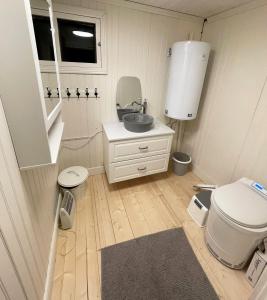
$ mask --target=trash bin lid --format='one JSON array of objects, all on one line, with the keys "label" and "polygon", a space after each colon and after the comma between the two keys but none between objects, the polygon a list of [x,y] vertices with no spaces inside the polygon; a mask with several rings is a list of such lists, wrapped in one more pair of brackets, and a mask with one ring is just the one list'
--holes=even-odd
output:
[{"label": "trash bin lid", "polygon": [[88,171],[86,168],[79,166],[73,166],[63,170],[59,175],[58,178],[58,184],[63,187],[70,188],[76,187],[77,186],[83,183],[88,177]]}]

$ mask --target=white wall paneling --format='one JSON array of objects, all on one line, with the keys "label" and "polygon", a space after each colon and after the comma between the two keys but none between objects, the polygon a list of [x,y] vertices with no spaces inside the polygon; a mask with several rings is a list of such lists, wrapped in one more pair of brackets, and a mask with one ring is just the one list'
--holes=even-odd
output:
[{"label": "white wall paneling", "polygon": [[0,280],[0,290],[1,290],[3,294],[0,293],[0,299],[4,300],[4,299],[8,300],[9,299],[19,299],[23,300],[27,297],[22,284],[21,279],[18,274],[16,268],[9,250],[7,247],[6,242],[3,236],[1,230],[0,233],[0,263],[2,272],[0,272],[1,279]]},{"label": "white wall paneling", "polygon": [[51,238],[49,254],[47,272],[45,285],[44,289],[43,300],[50,300],[51,298],[54,274],[55,267],[57,243],[58,231],[58,221],[59,213],[62,197],[61,193],[59,193],[54,221],[53,227],[52,238]]},{"label": "white wall paneling", "polygon": [[22,284],[28,299],[38,299],[42,298],[44,290],[51,241],[55,215],[55,211],[57,195],[57,183],[58,166],[52,166],[20,172],[6,122],[4,112],[0,104],[0,226],[7,245],[15,265]]},{"label": "white wall paneling", "polygon": [[[63,119],[65,123],[64,138],[74,138],[94,135],[98,131],[102,130],[102,122],[116,120],[115,99],[117,82],[121,76],[135,76],[140,79],[142,87],[143,97],[148,99],[148,113],[165,121],[163,114],[166,74],[168,63],[167,52],[169,47],[176,41],[186,40],[191,32],[198,41],[200,35],[203,19],[158,9],[148,8],[144,6],[123,1],[82,1],[65,0],[56,2],[68,5],[75,5],[105,11],[106,15],[107,31],[108,75],[61,74],[61,81],[62,89],[68,87],[74,89],[78,87],[97,87],[101,96],[100,100],[90,99],[71,100],[63,99]],[[90,140],[80,140],[64,141],[61,151],[60,160],[60,169],[68,166],[78,164],[90,168],[98,168],[103,166],[103,155],[102,134],[100,133]],[[79,149],[75,151],[63,147],[66,147]]]},{"label": "white wall paneling", "polygon": [[267,159],[266,153],[267,147],[266,120],[267,94],[266,80],[267,76],[267,40],[262,38],[267,35],[266,19],[267,15],[267,0],[263,6],[263,1],[256,1],[258,6],[248,6],[245,10],[237,9],[210,19],[205,26],[203,40],[210,42],[212,47],[212,53],[202,98],[202,107],[197,120],[193,122],[188,122],[186,128],[183,149],[192,155],[195,172],[205,180],[220,184],[230,182],[243,176],[250,177],[267,185],[266,169]]}]

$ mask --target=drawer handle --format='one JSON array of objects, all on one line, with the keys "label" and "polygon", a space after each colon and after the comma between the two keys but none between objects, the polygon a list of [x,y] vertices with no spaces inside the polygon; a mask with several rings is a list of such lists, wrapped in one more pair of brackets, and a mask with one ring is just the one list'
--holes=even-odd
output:
[{"label": "drawer handle", "polygon": [[139,150],[148,150],[148,146],[144,146],[146,147],[139,147]]},{"label": "drawer handle", "polygon": [[144,167],[142,168],[138,168],[138,171],[144,171],[148,168]]}]

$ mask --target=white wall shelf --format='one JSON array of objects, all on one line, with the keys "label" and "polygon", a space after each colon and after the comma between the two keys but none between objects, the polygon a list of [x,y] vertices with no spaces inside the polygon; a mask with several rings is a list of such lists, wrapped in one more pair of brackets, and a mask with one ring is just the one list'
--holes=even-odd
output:
[{"label": "white wall shelf", "polygon": [[[1,45],[0,66],[0,82],[1,98],[18,163],[21,169],[25,169],[43,165],[55,164],[58,156],[64,125],[61,119],[61,114],[62,100],[60,95],[58,102],[48,116],[47,112],[42,83],[41,73],[34,33],[30,4],[29,0],[7,2],[4,7],[5,13],[2,14],[3,18],[1,19],[2,35],[6,37],[5,42]],[[56,69],[58,76],[58,70],[57,59],[55,59]],[[57,75],[57,84],[60,91],[60,84]],[[5,34],[5,28],[8,28],[8,34]],[[19,35],[17,26],[14,25],[19,23]]]}]

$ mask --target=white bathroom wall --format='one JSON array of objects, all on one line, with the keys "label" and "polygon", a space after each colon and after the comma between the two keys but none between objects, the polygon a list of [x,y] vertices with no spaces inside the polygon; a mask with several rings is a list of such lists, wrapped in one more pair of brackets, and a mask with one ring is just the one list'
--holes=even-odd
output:
[{"label": "white bathroom wall", "polygon": [[[49,254],[57,202],[57,183],[58,166],[51,166],[20,172],[17,162],[11,139],[2,106],[0,100],[0,234],[1,242],[6,248],[6,252],[10,255],[17,276],[17,280],[21,285],[28,299],[41,299],[44,291]],[[1,272],[5,272],[1,266]],[[4,292],[8,293],[8,289]],[[2,289],[6,287],[1,286]],[[4,273],[0,277],[4,276]]]},{"label": "white bathroom wall", "polygon": [[[115,108],[116,85],[121,76],[136,76],[140,78],[143,92],[143,97],[148,99],[148,112],[155,117],[164,119],[163,112],[166,72],[168,60],[167,51],[174,41],[187,40],[190,33],[199,40],[203,19],[157,9],[118,0],[100,1],[61,0],[56,2],[69,5],[77,5],[92,9],[105,10],[107,18],[108,75],[65,74],[61,76],[63,88],[89,87],[90,88],[97,87],[100,93],[101,100],[88,99],[72,100],[64,100],[63,115],[65,126],[64,138],[75,138],[92,135],[102,130],[102,121],[117,120]],[[102,134],[98,133],[91,141],[83,140],[75,140],[64,142],[61,152],[61,168],[76,164],[101,171],[103,164],[103,155]],[[73,151],[69,148],[79,148]]]},{"label": "white bathroom wall", "polygon": [[197,121],[187,122],[183,144],[183,150],[191,154],[193,158],[194,172],[206,181],[222,184],[230,182],[243,176],[250,177],[267,185],[267,129],[266,115],[267,111],[267,88],[266,84],[267,72],[267,1],[253,1],[249,4],[209,19],[204,29],[203,40],[211,42],[212,50],[204,89],[202,94],[201,107]]}]

